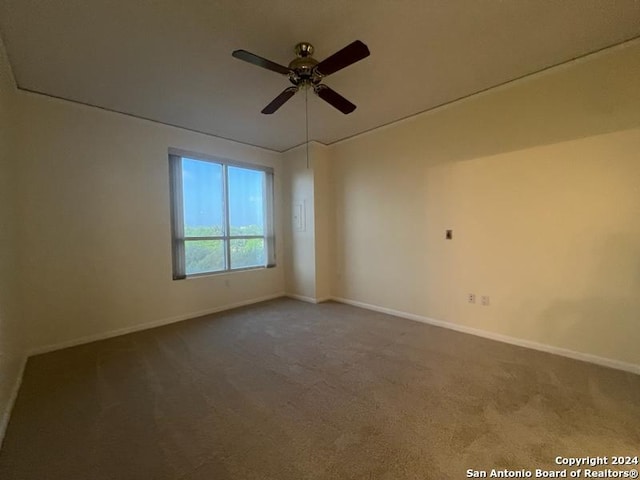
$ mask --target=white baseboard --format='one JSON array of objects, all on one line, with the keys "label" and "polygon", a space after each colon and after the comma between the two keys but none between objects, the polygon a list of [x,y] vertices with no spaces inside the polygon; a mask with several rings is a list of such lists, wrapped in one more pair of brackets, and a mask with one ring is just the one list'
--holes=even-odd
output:
[{"label": "white baseboard", "polygon": [[640,365],[580,352],[505,335],[444,321],[438,320],[415,314],[399,311],[392,309],[362,302],[339,297],[332,297],[334,301],[354,306],[436,326],[501,342],[532,349],[562,356],[632,373],[640,375]]},{"label": "white baseboard", "polygon": [[144,330],[199,317],[261,302],[278,298],[285,296],[284,292],[265,296],[203,310],[180,315],[132,326],[83,337],[68,341],[46,346],[34,348],[28,351],[28,356],[32,356],[93,342]]},{"label": "white baseboard", "polygon": [[15,380],[10,395],[8,403],[5,407],[3,412],[1,412],[0,419],[0,449],[1,449],[8,425],[10,417],[18,395],[19,390],[21,386],[28,357],[27,355],[23,355],[17,378]]},{"label": "white baseboard", "polygon": [[332,297],[328,297],[316,298],[288,293],[286,293],[285,296],[294,299],[302,301],[309,303],[316,304],[328,301],[333,299]]},{"label": "white baseboard", "polygon": [[167,318],[134,326],[93,335],[57,344],[33,349],[24,356],[19,372],[12,389],[8,404],[0,415],[0,448],[5,435],[11,413],[21,385],[28,357],[39,354],[92,342],[152,328],[235,308],[278,298],[285,296],[314,304],[330,300],[419,322],[506,343],[533,349],[591,363],[640,375],[640,365],[620,361],[517,338],[443,321],[362,302],[339,297],[334,297],[318,299],[283,292],[204,310]]}]

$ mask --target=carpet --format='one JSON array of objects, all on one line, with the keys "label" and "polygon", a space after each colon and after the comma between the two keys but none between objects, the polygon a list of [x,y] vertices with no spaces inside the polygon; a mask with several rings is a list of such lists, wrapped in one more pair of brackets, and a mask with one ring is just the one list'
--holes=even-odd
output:
[{"label": "carpet", "polygon": [[410,321],[333,302],[313,305],[289,299],[279,299],[30,358],[0,456],[0,479],[55,480],[346,479],[462,479],[472,471],[515,470],[560,470],[555,457],[638,455],[640,443],[640,376]]}]

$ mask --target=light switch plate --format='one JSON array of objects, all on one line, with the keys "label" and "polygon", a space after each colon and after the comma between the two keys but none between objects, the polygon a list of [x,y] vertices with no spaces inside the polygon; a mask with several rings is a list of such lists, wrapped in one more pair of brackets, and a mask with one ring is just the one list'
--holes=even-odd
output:
[{"label": "light switch plate", "polygon": [[298,202],[293,204],[293,214],[292,218],[294,231],[299,232],[304,232],[306,228],[305,213],[304,202]]}]

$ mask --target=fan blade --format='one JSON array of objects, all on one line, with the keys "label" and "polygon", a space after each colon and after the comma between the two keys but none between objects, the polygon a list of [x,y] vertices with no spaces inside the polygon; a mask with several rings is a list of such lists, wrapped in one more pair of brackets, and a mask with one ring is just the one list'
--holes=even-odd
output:
[{"label": "fan blade", "polygon": [[232,56],[236,58],[250,63],[258,66],[281,74],[288,75],[292,71],[288,68],[276,63],[256,55],[244,50],[237,50],[233,51]]},{"label": "fan blade", "polygon": [[327,76],[363,59],[370,55],[369,48],[362,42],[357,40],[332,55],[316,65],[314,70],[324,76]]},{"label": "fan blade", "polygon": [[272,114],[276,111],[296,93],[298,89],[297,87],[289,87],[282,92],[260,112],[266,114]]},{"label": "fan blade", "polygon": [[314,88],[314,92],[321,98],[343,113],[348,114],[352,112],[356,109],[356,105],[352,104],[352,103],[329,87],[323,84],[319,84]]}]

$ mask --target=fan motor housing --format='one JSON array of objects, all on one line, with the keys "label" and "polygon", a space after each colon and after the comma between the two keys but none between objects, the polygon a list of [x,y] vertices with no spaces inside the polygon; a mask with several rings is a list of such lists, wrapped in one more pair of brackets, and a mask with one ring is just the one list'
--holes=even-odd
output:
[{"label": "fan motor housing", "polygon": [[319,62],[311,56],[313,54],[314,48],[309,42],[301,42],[295,46],[294,51],[297,57],[290,62],[288,66],[293,72],[289,77],[289,79],[295,86],[304,86],[317,85],[321,80],[322,76],[313,70]]},{"label": "fan motor housing", "polygon": [[307,71],[309,75],[312,73],[313,69],[318,63],[318,61],[311,57],[304,57],[300,58],[293,59],[289,64],[289,68],[295,71],[300,74],[307,73]]}]

